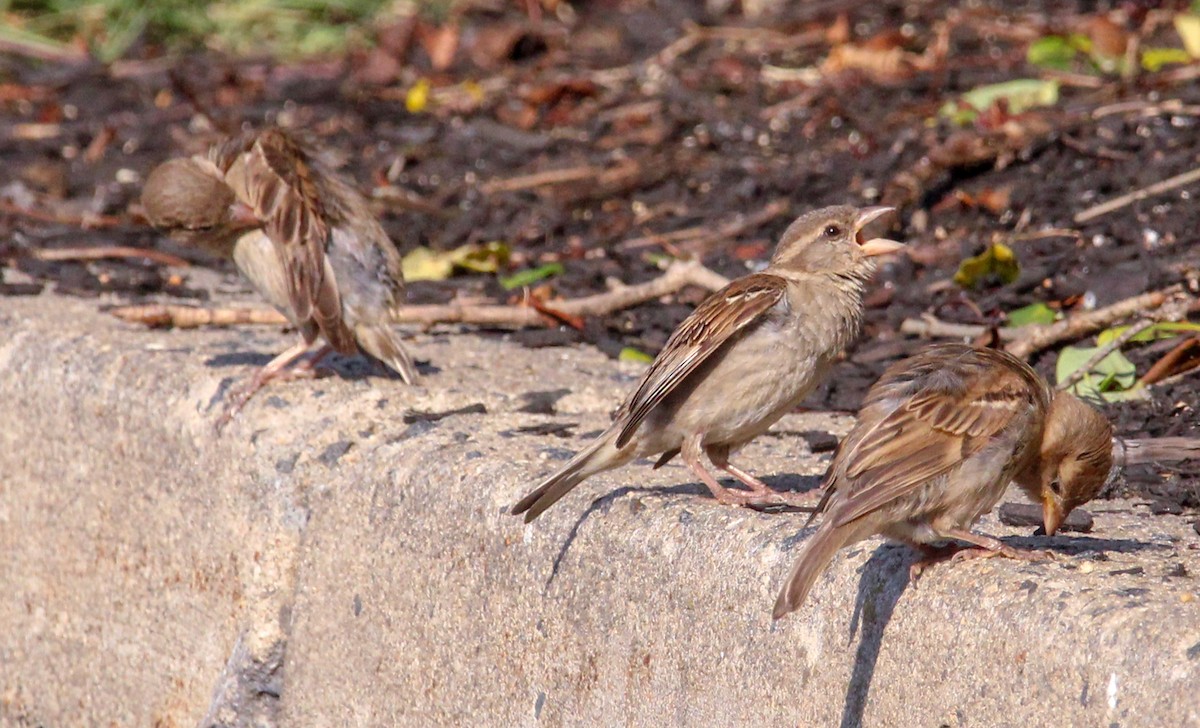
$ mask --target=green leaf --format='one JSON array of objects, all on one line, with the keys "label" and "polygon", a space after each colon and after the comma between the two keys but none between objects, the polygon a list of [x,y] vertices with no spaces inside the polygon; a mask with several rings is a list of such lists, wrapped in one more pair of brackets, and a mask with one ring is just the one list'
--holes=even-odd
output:
[{"label": "green leaf", "polygon": [[1064,70],[1068,69],[1078,52],[1067,37],[1055,35],[1050,35],[1032,42],[1027,51],[1027,60],[1030,64],[1043,67]]},{"label": "green leaf", "polygon": [[1016,79],[1010,81],[978,87],[963,94],[959,100],[947,102],[940,110],[940,114],[962,123],[964,115],[970,116],[969,121],[1001,100],[1006,102],[1009,113],[1018,114],[1033,108],[1043,106],[1051,106],[1057,103],[1059,98],[1059,82],[1055,80],[1031,79]]},{"label": "green leaf", "polygon": [[1191,57],[1186,50],[1175,48],[1146,48],[1141,55],[1141,64],[1144,69],[1151,72],[1160,71],[1165,65],[1184,64],[1191,62]]},{"label": "green leaf", "polygon": [[1007,313],[1007,326],[1015,328],[1032,324],[1037,324],[1041,325],[1053,323],[1057,317],[1057,312],[1044,302],[1036,302]]},{"label": "green leaf", "polygon": [[524,270],[500,279],[500,284],[506,291],[526,286],[536,282],[564,272],[564,266],[560,263],[554,262],[535,268]]},{"label": "green leaf", "polygon": [[[1135,366],[1117,349],[1106,356],[1071,387],[1070,391],[1079,396],[1095,398],[1102,397],[1110,401],[1128,397],[1123,394],[1135,386],[1137,382]],[[1103,347],[1075,347],[1067,346],[1060,351],[1056,365],[1056,380],[1060,384],[1086,364]]]},{"label": "green leaf", "polygon": [[644,252],[641,257],[643,261],[655,266],[662,267],[678,259],[666,253],[648,252]]},{"label": "green leaf", "polygon": [[[1146,342],[1172,338],[1182,333],[1200,331],[1200,323],[1185,322],[1159,322],[1133,336],[1129,341],[1133,342]],[[1129,326],[1118,326],[1100,332],[1095,339],[1098,346],[1104,346],[1123,334]]]},{"label": "green leaf", "polygon": [[641,351],[631,347],[625,347],[619,352],[618,361],[635,362],[649,364],[653,362],[654,358],[647,354]]},{"label": "green leaf", "polygon": [[1005,284],[1014,282],[1020,273],[1020,266],[1012,249],[1001,243],[993,243],[980,255],[964,259],[954,277],[955,283],[964,288],[973,288],[984,283],[993,277]]}]

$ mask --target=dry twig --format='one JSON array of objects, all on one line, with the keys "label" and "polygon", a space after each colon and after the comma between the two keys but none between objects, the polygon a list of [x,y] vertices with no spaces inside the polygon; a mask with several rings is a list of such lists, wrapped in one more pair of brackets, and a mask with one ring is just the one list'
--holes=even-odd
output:
[{"label": "dry twig", "polygon": [[1099,349],[1081,366],[1071,373],[1058,384],[1058,390],[1068,389],[1090,372],[1103,360],[1137,335],[1154,325],[1154,320],[1144,319],[1136,324],[1130,326],[1124,331]]},{"label": "dry twig", "polygon": [[1115,468],[1122,468],[1130,465],[1149,463],[1168,463],[1200,458],[1200,438],[1170,437],[1139,439],[1125,439],[1117,437],[1113,441],[1113,459]]},{"label": "dry twig", "polygon": [[654,234],[631,239],[620,243],[619,248],[623,250],[637,249],[667,242],[689,245],[701,250],[717,242],[735,238],[747,230],[756,228],[786,212],[790,208],[786,200],[774,200],[755,212],[740,217],[716,230],[703,226],[696,226],[668,233]]},{"label": "dry twig", "polygon": [[1176,375],[1186,373],[1200,363],[1187,360],[1193,357],[1200,348],[1200,337],[1191,336],[1185,338],[1151,366],[1149,370],[1139,379],[1139,383],[1144,386],[1162,383],[1173,379]]},{"label": "dry twig", "polygon": [[605,170],[588,165],[550,170],[504,179],[491,180],[481,185],[480,189],[484,194],[517,191],[564,183],[576,182],[599,177]]},{"label": "dry twig", "polygon": [[[1000,339],[1010,342],[1005,347],[1008,352],[1021,358],[1026,358],[1036,352],[1064,341],[1077,339],[1130,317],[1159,309],[1171,301],[1179,301],[1179,306],[1155,313],[1154,320],[1167,320],[1181,317],[1187,311],[1200,308],[1200,300],[1182,294],[1178,287],[1141,294],[1092,311],[1075,314],[1050,325],[1030,325],[1016,329],[998,328]],[[925,316],[920,319],[907,319],[901,323],[902,333],[941,338],[973,338],[984,333],[988,327],[944,322],[930,316]]]},{"label": "dry twig", "polygon": [[[625,286],[605,293],[541,305],[544,312],[533,306],[455,304],[404,306],[395,318],[395,323],[414,323],[426,326],[451,323],[512,328],[537,326],[589,316],[604,315],[673,293],[691,284],[714,292],[727,284],[729,280],[695,261],[673,263],[661,276],[643,283]],[[170,326],[186,328],[214,325],[253,324],[284,325],[288,323],[282,315],[270,309],[207,309],[177,305],[149,305],[113,308],[110,313],[124,320],[154,326]]]},{"label": "dry twig", "polygon": [[127,246],[99,246],[95,247],[79,247],[46,249],[42,248],[29,250],[29,255],[36,259],[46,261],[76,261],[110,259],[143,258],[164,265],[178,267],[189,267],[190,262],[180,257],[156,250]]},{"label": "dry twig", "polygon": [[23,207],[0,199],[0,214],[10,214],[38,221],[60,224],[87,229],[98,229],[115,227],[123,224],[128,221],[121,217],[97,214],[88,214],[77,216],[63,214]]},{"label": "dry twig", "polygon": [[1200,167],[1138,189],[1091,207],[1076,214],[1073,219],[1076,224],[1081,224],[1112,212],[1139,201],[1200,180]]},{"label": "dry twig", "polygon": [[127,322],[138,323],[155,328],[197,328],[205,326],[227,326],[243,324],[278,325],[288,325],[288,321],[284,316],[273,309],[225,308],[205,308],[187,305],[171,304],[148,304],[144,305],[122,306],[110,308],[109,313]]}]

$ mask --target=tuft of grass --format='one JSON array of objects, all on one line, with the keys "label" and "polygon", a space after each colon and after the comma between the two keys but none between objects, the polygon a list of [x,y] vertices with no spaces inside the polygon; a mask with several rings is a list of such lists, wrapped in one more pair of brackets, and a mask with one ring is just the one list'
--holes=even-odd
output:
[{"label": "tuft of grass", "polygon": [[365,30],[380,20],[418,12],[441,15],[453,0],[336,0],[327,3],[314,0],[225,0],[203,3],[180,0],[0,0],[0,32],[48,43],[84,43],[97,58],[107,63],[123,57],[140,38],[175,51],[205,47],[237,55],[271,55],[284,58],[341,53],[348,47],[365,44],[371,34]]}]

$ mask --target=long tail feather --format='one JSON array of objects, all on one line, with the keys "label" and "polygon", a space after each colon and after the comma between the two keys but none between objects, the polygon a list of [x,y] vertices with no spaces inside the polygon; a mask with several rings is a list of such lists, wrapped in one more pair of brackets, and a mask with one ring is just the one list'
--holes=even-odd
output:
[{"label": "long tail feather", "polygon": [[838,527],[821,527],[805,544],[793,567],[786,583],[778,597],[773,610],[773,619],[779,619],[800,607],[820,574],[824,571],[838,551],[849,542],[855,534],[850,527],[845,525]]},{"label": "long tail feather", "polygon": [[358,344],[365,352],[382,362],[401,376],[406,384],[413,385],[418,377],[415,363],[403,345],[397,333],[386,324],[360,324],[354,329]]},{"label": "long tail feather", "polygon": [[592,475],[621,465],[632,459],[632,447],[625,453],[615,448],[616,430],[609,430],[600,436],[587,447],[576,455],[559,470],[542,481],[537,487],[518,502],[511,511],[513,515],[524,514],[526,523],[531,522],[581,482]]}]

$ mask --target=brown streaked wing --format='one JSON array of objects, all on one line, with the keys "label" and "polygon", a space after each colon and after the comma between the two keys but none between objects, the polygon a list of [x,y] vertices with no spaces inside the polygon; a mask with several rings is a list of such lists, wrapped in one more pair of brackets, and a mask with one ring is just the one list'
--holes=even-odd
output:
[{"label": "brown streaked wing", "polygon": [[[959,350],[938,348],[914,362],[905,362],[874,387],[854,432],[848,435],[846,452],[839,452],[829,471],[839,476],[830,480],[830,486],[847,484],[847,492],[835,510],[835,526],[853,521],[920,487],[924,483],[947,472],[982,449],[992,439],[1020,417],[1046,405],[1037,376],[1021,361],[963,347]],[[898,407],[887,407],[888,400],[903,400]]]},{"label": "brown streaked wing", "polygon": [[662,351],[644,375],[637,390],[621,409],[626,421],[615,444],[619,449],[625,445],[645,418],[675,390],[683,380],[734,335],[743,330],[776,305],[785,300],[786,280],[764,272],[737,279],[705,300],[680,325],[668,340]]},{"label": "brown streaked wing", "polygon": [[222,155],[240,147],[241,179],[235,178],[233,160],[228,161],[232,186],[237,194],[263,223],[263,230],[273,243],[285,271],[290,304],[299,323],[312,322],[334,348],[343,353],[354,353],[357,349],[352,334],[342,320],[341,299],[336,280],[328,272],[325,261],[325,250],[330,233],[306,154],[299,145],[280,129],[269,129],[254,137],[231,140]]}]

